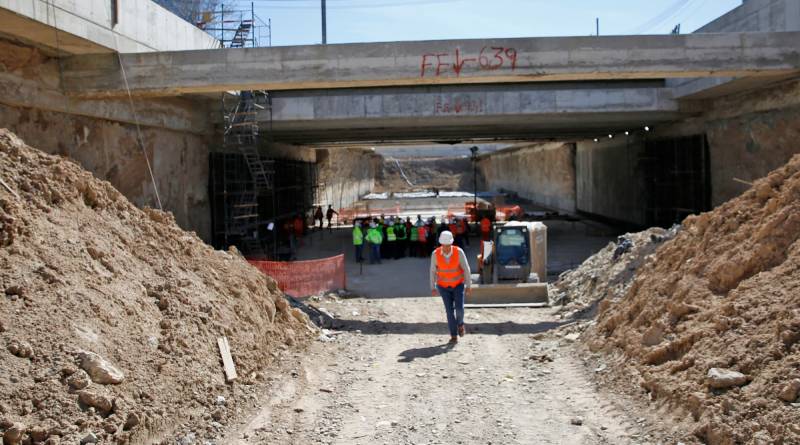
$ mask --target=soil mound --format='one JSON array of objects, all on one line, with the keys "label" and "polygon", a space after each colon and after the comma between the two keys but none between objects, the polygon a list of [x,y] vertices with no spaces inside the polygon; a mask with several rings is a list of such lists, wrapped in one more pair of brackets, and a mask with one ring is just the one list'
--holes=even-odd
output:
[{"label": "soil mound", "polygon": [[[10,132],[0,129],[0,208],[0,430],[5,444],[48,443],[149,443],[172,437],[181,429],[194,424],[221,426],[229,416],[240,410],[253,395],[255,383],[263,379],[277,348],[286,348],[310,337],[306,316],[290,308],[273,281],[254,269],[236,252],[215,251],[193,234],[179,229],[170,214],[136,208],[108,183],[101,181],[68,160],[45,154],[27,146]],[[240,379],[231,385],[225,383],[217,342],[219,336],[227,336]]]},{"label": "soil mound", "polygon": [[712,444],[766,443],[800,444],[800,406],[797,402],[800,388],[800,190],[800,158],[798,154],[786,165],[755,183],[748,192],[710,212],[687,218],[675,238],[663,244],[637,273],[624,297],[616,302],[608,298],[600,303],[597,323],[584,336],[591,350],[607,352],[618,382],[637,381],[655,402],[666,404],[694,422],[693,439]]},{"label": "soil mound", "polygon": [[617,300],[623,297],[630,286],[637,271],[651,256],[662,243],[674,237],[678,230],[678,226],[668,230],[661,228],[652,228],[636,233],[629,233],[619,236],[616,242],[611,242],[604,248],[584,261],[579,267],[562,273],[556,282],[551,284],[551,293],[554,304],[562,305],[560,311],[575,316],[591,313],[599,302],[605,299]]}]

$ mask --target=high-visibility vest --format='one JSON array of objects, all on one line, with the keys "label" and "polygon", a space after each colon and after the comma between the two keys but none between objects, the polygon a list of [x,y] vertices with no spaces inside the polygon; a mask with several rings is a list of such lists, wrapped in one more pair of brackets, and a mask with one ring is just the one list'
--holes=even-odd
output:
[{"label": "high-visibility vest", "polygon": [[481,232],[489,232],[491,229],[491,223],[489,219],[485,217],[481,220],[480,224],[481,226]]},{"label": "high-visibility vest", "polygon": [[452,246],[452,250],[449,259],[445,257],[440,246],[435,250],[436,266],[436,277],[438,286],[451,288],[457,286],[465,281],[464,272],[460,264],[460,249],[456,246]]},{"label": "high-visibility vest", "polygon": [[406,234],[405,227],[403,224],[399,224],[395,226],[395,232],[398,240],[406,240],[407,238]]},{"label": "high-visibility vest", "polygon": [[417,228],[418,236],[419,241],[423,242],[427,241],[428,229],[424,226],[420,226],[422,227]]},{"label": "high-visibility vest", "polygon": [[381,231],[377,228],[370,228],[367,233],[367,240],[373,244],[381,244],[383,239],[383,237]]},{"label": "high-visibility vest", "polygon": [[394,226],[390,226],[386,228],[387,237],[387,241],[392,242],[397,240],[396,236],[394,232]]},{"label": "high-visibility vest", "polygon": [[412,227],[409,229],[410,233],[410,241],[414,242],[418,241],[418,232],[417,228],[413,227]]},{"label": "high-visibility vest", "polygon": [[362,245],[363,243],[363,233],[361,228],[356,226],[353,230],[353,245],[358,246]]}]

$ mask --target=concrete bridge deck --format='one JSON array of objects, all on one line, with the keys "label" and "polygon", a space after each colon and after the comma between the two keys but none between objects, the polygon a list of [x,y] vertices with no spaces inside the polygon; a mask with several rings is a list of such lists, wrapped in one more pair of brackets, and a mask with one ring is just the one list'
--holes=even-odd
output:
[{"label": "concrete bridge deck", "polygon": [[[632,79],[655,79],[693,77],[742,77],[788,75],[800,72],[800,32],[710,34],[536,38],[427,41],[204,50],[130,54],[123,54],[122,61],[132,94],[153,96],[258,89],[273,91],[370,87],[516,83],[548,81],[586,81]],[[74,55],[64,61],[64,89],[71,94],[85,96],[118,96],[126,92],[118,58],[114,54]]]}]

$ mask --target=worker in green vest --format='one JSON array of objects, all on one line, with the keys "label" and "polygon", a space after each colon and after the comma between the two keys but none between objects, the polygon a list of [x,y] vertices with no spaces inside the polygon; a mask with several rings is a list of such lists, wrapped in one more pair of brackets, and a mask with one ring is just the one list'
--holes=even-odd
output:
[{"label": "worker in green vest", "polygon": [[383,238],[382,232],[378,227],[377,220],[370,223],[370,227],[367,232],[367,241],[370,246],[370,264],[381,264],[381,257],[380,248],[382,244]]},{"label": "worker in green vest", "polygon": [[397,240],[394,223],[393,219],[389,219],[386,223],[386,258],[395,258],[395,251]]},{"label": "worker in green vest", "polygon": [[395,247],[395,259],[400,259],[405,257],[406,253],[405,253],[407,241],[406,227],[402,219],[398,218],[395,222],[394,231],[397,237],[397,241]]},{"label": "worker in green vest", "polygon": [[361,263],[363,260],[363,249],[364,235],[361,220],[356,220],[354,224],[352,236],[353,236],[353,244],[355,248],[355,258],[357,263]]}]

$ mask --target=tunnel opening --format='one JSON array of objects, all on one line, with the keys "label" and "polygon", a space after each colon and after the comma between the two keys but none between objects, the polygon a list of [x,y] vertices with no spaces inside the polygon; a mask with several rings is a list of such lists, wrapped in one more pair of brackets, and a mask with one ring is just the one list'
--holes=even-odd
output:
[{"label": "tunnel opening", "polygon": [[641,160],[645,182],[646,203],[645,208],[645,220],[647,226],[667,227],[680,222],[687,216],[711,210],[711,181],[709,147],[705,134],[675,138],[648,140],[644,146],[644,152]]}]

